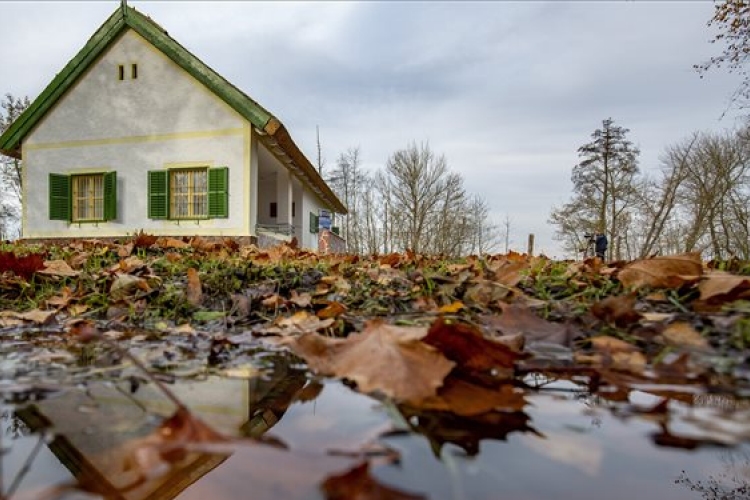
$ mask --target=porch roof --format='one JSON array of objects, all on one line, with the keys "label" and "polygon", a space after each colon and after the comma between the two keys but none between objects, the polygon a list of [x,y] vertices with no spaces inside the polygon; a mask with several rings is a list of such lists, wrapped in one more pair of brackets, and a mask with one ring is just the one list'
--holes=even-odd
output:
[{"label": "porch roof", "polygon": [[241,115],[259,132],[261,138],[293,173],[336,212],[347,213],[347,209],[321,177],[293,140],[281,121],[255,101],[212,69],[174,39],[160,26],[149,17],[139,12],[135,8],[123,4],[107,19],[82,48],[53,79],[33,102],[0,137],[0,153],[20,159],[22,141],[76,82],[127,29],[132,29],[158,49]]}]

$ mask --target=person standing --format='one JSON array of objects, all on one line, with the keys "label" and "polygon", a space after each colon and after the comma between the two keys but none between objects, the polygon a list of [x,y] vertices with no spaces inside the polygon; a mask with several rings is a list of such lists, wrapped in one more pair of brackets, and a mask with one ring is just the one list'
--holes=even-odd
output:
[{"label": "person standing", "polygon": [[595,252],[597,257],[605,261],[605,257],[608,245],[608,241],[606,235],[601,232],[597,232],[595,236]]}]

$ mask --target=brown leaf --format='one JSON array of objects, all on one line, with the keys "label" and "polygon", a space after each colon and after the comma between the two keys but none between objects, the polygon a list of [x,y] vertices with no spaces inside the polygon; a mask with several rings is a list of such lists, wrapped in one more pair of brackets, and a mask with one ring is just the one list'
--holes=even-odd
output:
[{"label": "brown leaf", "polygon": [[663,337],[668,344],[679,346],[693,347],[703,349],[710,348],[707,340],[687,322],[675,322],[666,326],[662,334]]},{"label": "brown leaf", "polygon": [[162,248],[169,249],[183,249],[190,248],[190,244],[174,238],[159,238],[158,243]]},{"label": "brown leaf", "polygon": [[289,317],[280,317],[276,319],[271,327],[259,330],[262,334],[287,336],[305,333],[313,333],[331,327],[336,321],[331,318],[324,320],[319,319],[318,317],[306,311],[300,311]]},{"label": "brown leaf", "polygon": [[369,462],[363,462],[343,474],[329,476],[321,485],[322,490],[328,500],[383,500],[387,499],[398,500],[415,500],[428,498],[421,495],[414,495],[380,484],[369,473]]},{"label": "brown leaf", "polygon": [[700,294],[699,300],[711,304],[724,304],[750,295],[750,278],[745,276],[738,276],[721,273],[711,273],[705,280],[700,283],[698,287]]},{"label": "brown leaf", "polygon": [[467,324],[450,321],[439,317],[431,326],[423,342],[435,347],[449,359],[457,363],[457,370],[471,377],[478,377],[482,379],[501,380],[507,380],[513,376],[514,362],[523,356],[504,345],[485,338],[477,328]]},{"label": "brown leaf", "polygon": [[304,359],[312,369],[322,374],[346,378],[356,382],[359,390],[366,393],[378,391],[397,400],[419,400],[435,394],[454,365],[440,353],[420,341],[402,337],[381,320],[375,320],[367,323],[363,332],[359,334],[353,334],[345,339],[336,339],[308,333],[294,338],[289,343],[293,351]]},{"label": "brown leaf", "polygon": [[598,302],[594,303],[591,307],[591,313],[597,318],[620,327],[624,327],[637,322],[641,319],[641,315],[635,310],[636,298],[636,294],[628,294],[619,296],[610,296]]},{"label": "brown leaf", "polygon": [[326,307],[321,310],[317,312],[317,316],[322,319],[335,318],[345,313],[347,309],[344,305],[338,302],[334,301],[329,303]]},{"label": "brown leaf", "polygon": [[70,325],[69,334],[79,341],[86,343],[97,339],[100,337],[101,333],[94,323],[89,320],[79,320],[81,321],[76,321]]},{"label": "brown leaf", "polygon": [[630,288],[638,288],[646,286],[657,288],[678,288],[686,284],[696,282],[703,272],[702,262],[699,253],[689,253],[671,256],[662,256],[631,262],[619,271],[617,277],[624,286]]},{"label": "brown leaf", "polygon": [[448,411],[461,416],[475,416],[491,411],[521,411],[526,404],[523,391],[515,388],[512,384],[503,384],[493,390],[469,382],[453,376],[448,376],[437,395],[420,401],[408,402],[412,406],[424,410]]},{"label": "brown leaf", "polygon": [[480,321],[492,329],[499,331],[504,335],[522,335],[528,342],[547,342],[568,346],[572,335],[570,328],[565,325],[544,320],[527,307],[519,304],[507,304],[502,302],[498,303],[503,313],[498,315],[480,317]]},{"label": "brown leaf", "polygon": [[513,289],[499,283],[487,280],[473,280],[468,284],[464,297],[466,301],[483,307],[494,304],[504,299],[513,293]]},{"label": "brown leaf", "polygon": [[45,268],[37,272],[43,274],[53,276],[69,277],[73,277],[78,276],[81,272],[73,270],[64,260],[54,260],[44,262]]},{"label": "brown leaf", "polygon": [[283,306],[287,302],[284,298],[277,294],[274,294],[266,298],[261,301],[262,306],[271,309],[275,309]]},{"label": "brown leaf", "polygon": [[291,290],[289,302],[301,308],[305,308],[310,307],[312,299],[311,293],[304,292],[299,295],[296,290]]},{"label": "brown leaf", "polygon": [[610,354],[624,352],[634,352],[639,351],[637,347],[622,340],[611,336],[598,336],[590,339],[591,342],[594,348],[599,352]]},{"label": "brown leaf", "polygon": [[186,297],[189,304],[195,307],[200,307],[203,300],[203,294],[200,280],[197,269],[192,268],[187,269],[187,282]]},{"label": "brown leaf", "polygon": [[137,248],[147,248],[151,246],[157,242],[158,237],[153,235],[147,234],[142,230],[138,231],[140,232],[135,233],[133,242],[131,243]]}]

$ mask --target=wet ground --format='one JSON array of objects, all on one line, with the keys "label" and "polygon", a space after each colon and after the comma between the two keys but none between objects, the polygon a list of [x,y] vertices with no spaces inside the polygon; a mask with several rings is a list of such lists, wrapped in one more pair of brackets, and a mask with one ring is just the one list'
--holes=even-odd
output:
[{"label": "wet ground", "polygon": [[[35,370],[21,370],[5,349],[5,359],[0,364],[0,394],[2,398],[2,492],[9,498],[254,498],[350,498],[360,493],[362,498],[511,499],[750,499],[750,404],[729,395],[708,394],[689,386],[640,386],[621,393],[590,393],[586,383],[529,375],[515,384],[525,388],[516,411],[493,412],[471,417],[412,409],[358,393],[340,380],[316,378],[291,354],[254,346],[243,360],[219,371],[197,373],[186,366],[161,378],[179,399],[204,422],[230,439],[220,444],[198,446],[165,463],[149,456],[150,445],[163,420],[175,411],[175,405],[131,367],[112,370],[85,365],[78,374],[56,370],[56,352],[36,353]],[[359,475],[366,463],[370,474]]]}]

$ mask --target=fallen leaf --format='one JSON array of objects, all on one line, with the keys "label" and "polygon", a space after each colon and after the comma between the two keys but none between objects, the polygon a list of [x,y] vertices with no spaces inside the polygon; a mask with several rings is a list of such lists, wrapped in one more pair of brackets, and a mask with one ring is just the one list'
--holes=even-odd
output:
[{"label": "fallen leaf", "polygon": [[139,232],[135,233],[133,243],[134,247],[139,248],[147,248],[151,246],[157,242],[158,237],[150,234],[145,233],[142,229]]},{"label": "fallen leaf", "polygon": [[446,305],[439,308],[438,313],[445,314],[454,314],[464,309],[465,308],[464,304],[460,301],[456,301],[450,304]]},{"label": "fallen leaf", "polygon": [[639,350],[637,347],[620,339],[609,336],[598,336],[590,339],[590,341],[595,350],[599,352],[610,354],[622,352],[635,352]]},{"label": "fallen leaf", "polygon": [[46,254],[38,253],[34,253],[22,256],[18,256],[13,252],[6,252],[0,251],[0,273],[10,271],[21,277],[27,281],[30,280],[35,272],[39,272],[45,268],[45,263],[44,259]]},{"label": "fallen leaf", "polygon": [[160,238],[157,242],[162,248],[169,249],[185,249],[190,248],[190,244],[173,238]]},{"label": "fallen leaf", "polygon": [[398,500],[415,500],[428,498],[424,496],[406,493],[379,483],[369,474],[369,463],[365,461],[349,470],[343,474],[330,476],[320,485],[327,500],[383,500],[387,499]]},{"label": "fallen leaf", "polygon": [[64,260],[54,260],[44,262],[45,268],[37,272],[50,276],[67,277],[75,277],[81,274],[79,273],[81,272],[73,270]]},{"label": "fallen leaf", "polygon": [[526,306],[517,304],[508,304],[500,302],[501,315],[483,316],[479,319],[484,325],[505,335],[522,335],[528,342],[546,342],[563,345],[569,345],[572,337],[572,330],[566,325],[547,321],[541,318]]},{"label": "fallen leaf", "polygon": [[507,346],[485,338],[477,328],[467,324],[447,320],[439,317],[431,326],[423,342],[435,347],[449,359],[456,362],[458,371],[470,377],[477,377],[486,382],[491,381],[506,380],[513,377],[514,362],[524,356],[515,352]]},{"label": "fallen leaf", "polygon": [[305,308],[310,307],[312,299],[311,293],[304,292],[300,294],[295,290],[291,290],[289,302],[301,308]]},{"label": "fallen leaf", "polygon": [[640,288],[646,286],[657,288],[678,288],[686,284],[697,282],[703,271],[702,261],[699,253],[689,253],[671,256],[660,256],[648,259],[638,260],[630,263],[620,270],[617,276],[620,282],[627,288]]},{"label": "fallen leaf", "polygon": [[140,290],[150,290],[145,279],[129,274],[118,274],[110,288],[110,297],[114,302],[122,300]]},{"label": "fallen leaf", "polygon": [[367,323],[362,333],[351,335],[345,339],[336,339],[309,333],[293,338],[289,343],[293,351],[307,362],[311,369],[319,373],[354,380],[361,392],[368,393],[378,391],[397,400],[420,400],[435,394],[455,364],[447,359],[439,352],[418,340],[401,338],[381,320],[374,320]]},{"label": "fallen leaf", "polygon": [[487,280],[473,280],[467,285],[467,289],[463,297],[466,301],[483,307],[494,304],[504,299],[513,293],[513,289],[502,284]]},{"label": "fallen leaf", "polygon": [[750,294],[750,278],[743,276],[739,276],[722,273],[712,273],[706,277],[706,279],[699,284],[698,288],[700,292],[699,300],[708,304],[724,304],[742,298],[747,298]]},{"label": "fallen leaf", "polygon": [[201,283],[197,270],[193,268],[189,268],[187,271],[187,285],[186,294],[187,302],[194,307],[200,307],[203,300],[203,295]]},{"label": "fallen leaf", "polygon": [[345,313],[347,309],[344,305],[338,302],[333,301],[329,303],[326,307],[321,310],[317,312],[317,316],[322,319],[336,318],[341,315]]},{"label": "fallen leaf", "polygon": [[284,298],[277,294],[274,294],[262,300],[261,303],[262,306],[271,309],[275,309],[283,306],[287,302]]},{"label": "fallen leaf", "polygon": [[662,336],[669,345],[692,347],[703,349],[709,348],[708,342],[693,326],[686,322],[675,322],[666,326],[662,332]]},{"label": "fallen leaf", "polygon": [[316,316],[306,311],[300,311],[288,317],[280,317],[275,320],[272,326],[259,330],[259,333],[270,335],[280,335],[285,336],[316,332],[331,327],[336,321],[331,318],[322,320]]},{"label": "fallen leaf", "polygon": [[636,294],[631,294],[616,296],[610,296],[598,302],[594,303],[591,307],[591,313],[596,317],[608,323],[623,327],[638,322],[642,316],[635,310],[636,300]]}]

